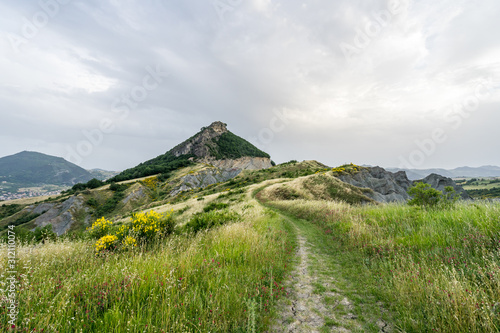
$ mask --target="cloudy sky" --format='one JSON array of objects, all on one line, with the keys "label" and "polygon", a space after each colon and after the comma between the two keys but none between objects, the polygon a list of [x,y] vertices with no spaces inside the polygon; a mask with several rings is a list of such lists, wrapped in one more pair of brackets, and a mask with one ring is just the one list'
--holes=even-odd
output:
[{"label": "cloudy sky", "polygon": [[136,0],[8,0],[0,2],[0,109],[0,157],[24,150],[36,151],[63,157],[86,168],[125,169],[165,152],[217,119],[227,123],[229,130],[269,153],[275,161],[315,159],[332,166],[347,162],[386,166],[403,166],[416,168],[500,165],[499,143],[500,139],[500,4],[497,0],[247,0]]}]

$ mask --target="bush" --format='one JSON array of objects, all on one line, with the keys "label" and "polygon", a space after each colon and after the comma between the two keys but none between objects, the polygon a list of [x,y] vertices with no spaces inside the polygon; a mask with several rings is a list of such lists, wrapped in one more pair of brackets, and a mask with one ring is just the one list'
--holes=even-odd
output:
[{"label": "bush", "polygon": [[87,228],[87,230],[92,238],[96,238],[97,239],[102,237],[106,235],[110,229],[111,225],[112,225],[112,221],[108,220],[103,217],[100,218],[93,223],[91,227]]},{"label": "bush", "polygon": [[206,229],[208,229],[222,225],[229,222],[239,220],[239,214],[227,210],[217,211],[213,210],[208,212],[200,213],[195,214],[187,224],[185,228],[189,232],[197,232]]},{"label": "bush", "polygon": [[89,206],[93,208],[97,208],[99,205],[98,201],[94,198],[89,198],[86,203]]},{"label": "bush", "polygon": [[112,250],[116,247],[118,239],[119,238],[115,235],[108,235],[101,237],[94,245],[96,252],[100,252],[108,250]]},{"label": "bush", "polygon": [[99,238],[94,247],[97,253],[106,250],[122,249],[127,250],[136,247],[139,241],[145,243],[155,238],[160,238],[172,234],[175,227],[175,222],[172,215],[173,210],[163,216],[155,211],[151,211],[147,213],[136,213],[132,214],[132,223],[123,225],[119,229],[115,228],[115,232],[112,232],[112,222],[103,217],[96,221],[88,230],[92,238]]},{"label": "bush", "polygon": [[33,234],[35,243],[36,242],[44,242],[49,240],[54,241],[57,239],[57,235],[53,230],[53,225],[49,224],[43,227],[38,227],[34,230]]},{"label": "bush", "polygon": [[417,184],[410,188],[408,192],[413,198],[407,202],[410,205],[428,207],[434,207],[438,205],[445,206],[453,205],[452,204],[458,200],[458,196],[452,186],[447,186],[445,189],[445,193],[431,187],[431,185],[423,182],[418,182]]},{"label": "bush", "polygon": [[160,214],[155,211],[150,211],[147,213],[134,213],[132,216],[132,223],[130,229],[138,238],[145,240],[149,240],[156,236],[165,236],[170,234],[174,231],[175,225],[174,220],[172,216],[173,210],[170,212],[166,214],[168,215],[162,217]]},{"label": "bush", "polygon": [[218,203],[212,202],[203,208],[204,213],[205,212],[208,212],[214,210],[221,210],[226,208],[229,207],[229,204],[225,203]]}]

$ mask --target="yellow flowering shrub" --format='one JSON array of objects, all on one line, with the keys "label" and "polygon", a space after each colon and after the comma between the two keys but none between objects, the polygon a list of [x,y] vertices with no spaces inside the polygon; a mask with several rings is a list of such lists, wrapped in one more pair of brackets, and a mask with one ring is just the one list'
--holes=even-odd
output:
[{"label": "yellow flowering shrub", "polygon": [[155,211],[150,211],[146,213],[134,213],[132,216],[132,220],[131,231],[139,237],[148,239],[152,238],[156,236],[166,235],[172,233],[175,225],[172,214],[173,210],[163,216]]},{"label": "yellow flowering shrub", "polygon": [[91,227],[87,229],[91,235],[99,238],[94,246],[97,253],[101,252],[105,250],[112,250],[118,247],[126,250],[136,247],[139,242],[146,242],[155,237],[159,238],[171,234],[175,227],[175,222],[173,218],[173,209],[169,212],[162,215],[155,211],[135,213],[132,216],[132,223],[122,225],[113,229],[114,233],[109,233],[112,222],[103,218],[96,221]]},{"label": "yellow flowering shrub", "polygon": [[127,249],[130,249],[137,246],[137,240],[134,238],[130,236],[128,236],[124,238],[122,242],[122,246]]},{"label": "yellow flowering shrub", "polygon": [[331,170],[332,172],[340,174],[345,173],[349,173],[351,174],[359,172],[362,168],[361,166],[356,165],[352,163],[348,164],[346,164],[339,167],[333,168]]},{"label": "yellow flowering shrub", "polygon": [[87,228],[87,230],[92,237],[97,238],[103,237],[103,236],[107,234],[112,224],[112,221],[108,220],[103,217],[100,218],[93,223],[91,227]]},{"label": "yellow flowering shrub", "polygon": [[107,235],[102,237],[96,242],[94,246],[95,250],[99,253],[106,250],[113,250],[116,245],[118,238],[116,235]]},{"label": "yellow flowering shrub", "polygon": [[143,180],[142,183],[147,187],[150,189],[155,189],[157,187],[158,183],[158,179],[155,175],[154,177],[150,177]]}]

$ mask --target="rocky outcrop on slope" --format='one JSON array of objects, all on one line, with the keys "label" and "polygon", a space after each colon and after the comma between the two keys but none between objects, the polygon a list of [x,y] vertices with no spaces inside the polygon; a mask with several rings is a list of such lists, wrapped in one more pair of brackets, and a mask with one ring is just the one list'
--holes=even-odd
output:
[{"label": "rocky outcrop on slope", "polygon": [[73,196],[61,203],[44,203],[37,205],[28,206],[26,210],[31,213],[36,214],[42,214],[33,221],[37,227],[43,227],[49,224],[53,225],[53,230],[57,235],[61,235],[68,231],[76,220],[75,216],[83,210],[84,212],[88,212],[88,208],[84,206],[84,198],[81,196]]},{"label": "rocky outcrop on slope", "polygon": [[211,168],[207,168],[197,172],[188,174],[180,178],[180,185],[177,185],[170,193],[171,196],[175,196],[181,192],[200,188],[204,188],[210,185],[215,184],[226,181],[235,177],[241,173],[242,169],[224,169],[212,167]]},{"label": "rocky outcrop on slope", "polygon": [[436,189],[444,193],[445,191],[445,187],[452,186],[455,191],[462,199],[470,200],[471,198],[465,190],[460,186],[455,183],[452,179],[434,173],[421,180],[414,181],[414,183],[419,182],[423,182],[431,185],[431,187]]},{"label": "rocky outcrop on slope", "polygon": [[349,184],[362,188],[370,188],[374,192],[365,194],[365,195],[378,202],[383,202],[406,201],[411,197],[407,194],[408,189],[411,187],[412,183],[406,176],[405,172],[401,171],[395,173],[389,172],[380,167],[370,167],[366,168],[362,168],[359,172],[352,174],[340,174],[337,178]]},{"label": "rocky outcrop on slope", "polygon": [[271,161],[269,158],[261,157],[242,157],[237,159],[233,159],[215,160],[207,161],[207,163],[221,169],[231,169],[250,170],[267,169],[272,167]]}]

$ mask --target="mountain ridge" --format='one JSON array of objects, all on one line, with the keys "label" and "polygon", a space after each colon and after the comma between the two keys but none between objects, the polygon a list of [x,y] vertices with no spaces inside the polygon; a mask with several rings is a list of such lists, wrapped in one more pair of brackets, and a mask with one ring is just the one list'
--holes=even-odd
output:
[{"label": "mountain ridge", "polygon": [[480,167],[472,167],[464,166],[451,169],[438,168],[420,169],[387,168],[385,169],[392,172],[405,171],[407,175],[410,180],[416,180],[424,178],[434,173],[443,176],[451,178],[459,178],[463,177],[467,178],[482,177],[500,177],[500,166],[485,165]]}]

